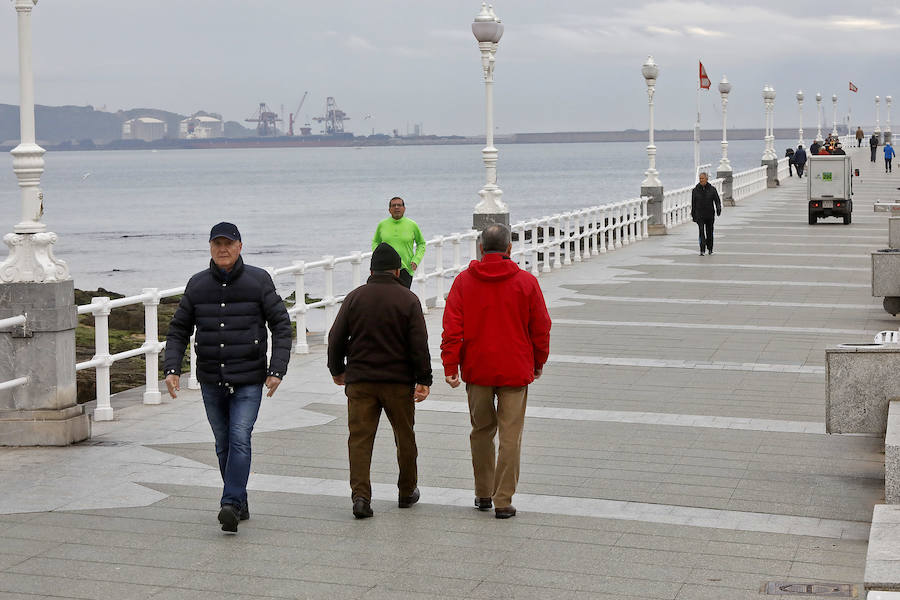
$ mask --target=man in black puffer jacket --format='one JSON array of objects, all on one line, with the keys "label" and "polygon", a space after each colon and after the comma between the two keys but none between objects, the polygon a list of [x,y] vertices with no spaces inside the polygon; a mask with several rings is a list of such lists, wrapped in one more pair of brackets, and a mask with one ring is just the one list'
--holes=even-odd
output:
[{"label": "man in black puffer jacket", "polygon": [[[272,396],[285,374],[290,355],[292,333],[289,316],[269,274],[262,269],[244,264],[240,256],[242,246],[240,233],[235,225],[223,222],[213,226],[210,235],[211,260],[209,268],[192,276],[168,329],[164,368],[168,392],[174,399],[179,386],[182,360],[192,332],[196,329],[195,347],[198,378],[206,411],[215,439],[216,452],[224,485],[219,517],[223,532],[236,533],[238,521],[249,518],[246,488],[250,469],[251,454],[250,437],[260,408],[263,384],[268,388],[267,396]],[[272,357],[268,366],[266,324],[272,332]]]},{"label": "man in black puffer jacket", "polygon": [[715,217],[721,214],[721,202],[717,191],[714,186],[708,183],[708,174],[704,172],[699,174],[699,182],[692,191],[691,210],[691,219],[699,225],[699,236],[700,256],[704,255],[706,250],[713,255],[713,233]]}]

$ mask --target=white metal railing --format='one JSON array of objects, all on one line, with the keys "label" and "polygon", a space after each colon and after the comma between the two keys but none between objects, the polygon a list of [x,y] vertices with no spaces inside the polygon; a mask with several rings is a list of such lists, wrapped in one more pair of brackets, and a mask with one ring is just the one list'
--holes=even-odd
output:
[{"label": "white metal railing", "polygon": [[[735,202],[743,200],[752,195],[765,190],[767,187],[767,166],[762,166],[733,175],[732,196]],[[789,159],[784,158],[779,160],[779,177],[781,177],[780,171],[782,161],[786,161]]]},{"label": "white metal railing", "polygon": [[[513,245],[512,258],[523,268],[538,276],[648,238],[648,198],[643,197],[590,207],[519,222],[512,225]],[[91,359],[77,364],[76,370],[95,369],[97,404],[93,417],[97,421],[114,419],[110,403],[110,368],[116,361],[144,355],[146,362],[144,404],[161,403],[158,378],[159,356],[166,344],[158,340],[157,311],[161,299],[183,294],[185,287],[168,289],[145,288],[140,295],[116,299],[96,296],[90,304],[78,306],[78,315],[93,315],[95,330],[95,353]],[[328,255],[314,261],[295,261],[289,266],[266,269],[277,283],[289,278],[296,304],[287,310],[297,329],[297,340],[293,350],[294,354],[306,354],[310,350],[306,331],[313,315],[323,320],[315,326],[325,344],[338,307],[348,292],[363,283],[364,266],[372,254],[369,250],[338,257]],[[419,296],[425,314],[431,307],[442,308],[453,277],[460,273],[476,255],[477,230],[432,238],[426,242],[428,250],[414,277],[412,290]],[[138,347],[114,354],[109,353],[109,315],[113,309],[141,304],[145,307],[145,341]],[[667,229],[690,219],[691,186],[665,193],[663,218]],[[307,285],[312,274],[322,281],[323,293],[321,299],[306,304]],[[193,339],[189,345],[190,374],[187,387],[198,389]],[[755,169],[734,177],[748,180],[747,195],[766,188],[758,186]],[[21,324],[20,317],[14,317],[15,323],[0,322],[0,328]],[[710,181],[721,195],[722,179]],[[13,382],[0,383],[0,389],[10,386]]]},{"label": "white metal railing", "polygon": [[[0,330],[4,330],[16,327],[22,325],[26,325],[27,321],[27,312],[25,314],[7,318],[0,319]],[[22,386],[28,383],[28,377],[20,377],[0,383],[0,391],[17,387]]]},{"label": "white metal railing", "polygon": [[787,157],[783,157],[778,160],[777,167],[777,177],[780,182],[782,180],[789,175],[791,169],[790,162],[791,159]]}]

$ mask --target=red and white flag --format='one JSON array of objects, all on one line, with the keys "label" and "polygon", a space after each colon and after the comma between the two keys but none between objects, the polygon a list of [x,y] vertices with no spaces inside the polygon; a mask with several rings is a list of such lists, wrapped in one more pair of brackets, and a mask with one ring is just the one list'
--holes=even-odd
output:
[{"label": "red and white flag", "polygon": [[702,62],[699,62],[699,84],[701,88],[709,90],[711,86],[711,82],[708,77]]},{"label": "red and white flag", "polygon": [[849,90],[852,92],[858,92],[858,88],[852,82],[849,82]]}]

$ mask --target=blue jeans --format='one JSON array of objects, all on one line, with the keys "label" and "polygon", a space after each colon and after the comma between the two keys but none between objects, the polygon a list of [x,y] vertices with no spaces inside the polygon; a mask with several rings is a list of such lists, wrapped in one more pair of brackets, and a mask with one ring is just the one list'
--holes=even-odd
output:
[{"label": "blue jeans", "polygon": [[251,434],[256,421],[262,398],[262,384],[237,386],[232,388],[209,384],[201,384],[201,391],[208,419],[215,438],[215,448],[224,485],[221,505],[230,504],[240,509],[246,504],[247,498],[246,488],[250,470],[251,458]]}]

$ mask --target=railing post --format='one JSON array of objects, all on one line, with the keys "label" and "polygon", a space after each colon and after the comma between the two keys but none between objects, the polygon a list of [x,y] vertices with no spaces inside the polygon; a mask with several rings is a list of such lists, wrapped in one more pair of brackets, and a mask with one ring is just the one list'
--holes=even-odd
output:
[{"label": "railing post", "polygon": [[428,314],[427,299],[427,279],[424,265],[417,266],[417,269],[414,278],[414,284],[418,290],[417,295],[419,298],[423,314]]},{"label": "railing post", "polygon": [[442,236],[438,236],[435,241],[436,249],[435,257],[436,263],[437,282],[436,283],[436,295],[435,308],[442,308],[446,305],[444,290],[444,276],[443,253],[445,238]]},{"label": "railing post", "polygon": [[572,263],[571,253],[572,237],[572,230],[571,226],[572,220],[572,212],[565,212],[566,231],[565,236],[564,261],[564,265],[571,265]]},{"label": "railing post", "polygon": [[143,288],[142,293],[145,297],[143,302],[145,309],[145,340],[144,344],[145,352],[145,371],[146,387],[143,397],[143,404],[148,405],[160,404],[162,400],[159,388],[159,373],[158,358],[161,347],[158,337],[158,307],[160,300],[158,288]]},{"label": "railing post", "polygon": [[361,285],[361,271],[362,253],[358,251],[352,253],[351,263],[352,267],[352,274],[353,290]]},{"label": "railing post", "polygon": [[604,206],[600,206],[596,209],[598,210],[597,220],[598,218],[599,242],[599,246],[598,251],[601,255],[607,253],[608,218],[608,209]]},{"label": "railing post", "polygon": [[560,269],[562,266],[561,251],[562,239],[561,235],[562,221],[563,218],[561,213],[557,213],[554,217],[556,223],[554,241],[554,259],[553,268]]},{"label": "railing post", "polygon": [[536,220],[530,222],[531,230],[531,251],[532,263],[531,272],[535,277],[539,276],[540,272],[538,265],[538,221]]},{"label": "railing post", "polygon": [[523,223],[521,226],[521,231],[519,234],[519,266],[524,269],[526,265],[526,261],[527,257],[525,239],[527,224]]},{"label": "railing post", "polygon": [[648,228],[649,215],[648,212],[648,201],[646,197],[641,197],[641,213],[643,238],[649,237]]},{"label": "railing post", "polygon": [[591,256],[597,256],[599,253],[598,247],[599,239],[598,240],[599,225],[598,221],[599,217],[599,207],[595,206],[589,208],[588,213],[590,220],[590,240],[591,244],[590,251]]},{"label": "railing post", "polygon": [[461,241],[461,235],[457,233],[453,235],[452,239],[453,249],[453,270],[454,276],[462,270],[460,249]]},{"label": "railing post", "polygon": [[552,271],[552,264],[550,258],[550,249],[552,245],[552,238],[550,234],[550,226],[551,220],[549,217],[541,221],[543,224],[543,243],[540,247],[543,251],[544,258],[541,270],[542,273],[547,273]]},{"label": "railing post", "polygon": [[197,378],[196,369],[195,335],[196,334],[192,334],[189,343],[189,368],[188,389],[194,389],[192,390],[200,389],[200,383]]},{"label": "railing post", "polygon": [[334,294],[334,280],[335,258],[333,255],[327,255],[322,257],[327,263],[323,266],[325,278],[325,324],[323,330],[323,342],[327,347],[328,341],[328,336],[335,316],[334,312],[335,310],[336,300]]},{"label": "railing post", "polygon": [[95,332],[95,354],[93,358],[103,360],[95,369],[96,399],[96,406],[93,416],[93,421],[111,421],[115,417],[110,401],[110,367],[112,363],[109,351],[109,337],[108,318],[111,311],[109,307],[110,297],[95,297],[91,299],[91,305],[98,305],[97,309],[93,311]]},{"label": "railing post", "polygon": [[582,245],[580,252],[582,261],[590,259],[591,255],[589,246],[590,240],[589,224],[590,224],[589,210],[580,211],[583,218],[583,227],[579,235]]},{"label": "railing post", "polygon": [[307,312],[305,286],[305,261],[293,261],[295,284],[295,318],[297,333],[297,340],[294,349],[294,354],[309,354],[309,349],[307,338],[307,333],[306,316]]}]

